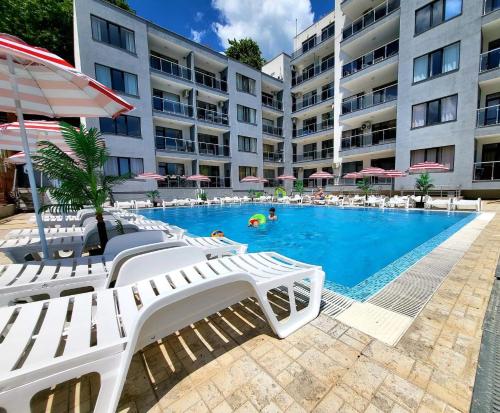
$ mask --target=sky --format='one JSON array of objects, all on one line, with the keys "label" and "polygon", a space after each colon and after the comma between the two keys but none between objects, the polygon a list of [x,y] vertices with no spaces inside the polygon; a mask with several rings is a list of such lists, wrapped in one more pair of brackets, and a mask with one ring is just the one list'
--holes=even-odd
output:
[{"label": "sky", "polygon": [[292,39],[296,31],[296,18],[299,32],[333,9],[335,0],[186,0],[182,1],[162,0],[128,0],[129,5],[135,10],[138,15],[159,25],[218,51],[223,51],[228,46],[227,39],[250,37],[257,41],[265,58],[269,59],[283,51],[290,54],[293,46]]}]

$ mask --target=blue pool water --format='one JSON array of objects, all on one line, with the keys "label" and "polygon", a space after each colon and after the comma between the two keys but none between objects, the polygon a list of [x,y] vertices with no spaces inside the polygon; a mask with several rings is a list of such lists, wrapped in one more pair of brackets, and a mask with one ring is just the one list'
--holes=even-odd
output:
[{"label": "blue pool water", "polygon": [[472,219],[476,214],[417,211],[411,211],[300,206],[275,206],[279,220],[257,228],[248,228],[247,223],[249,217],[256,213],[267,214],[270,205],[254,204],[241,205],[139,210],[139,213],[149,218],[163,221],[184,228],[191,234],[199,236],[209,236],[214,229],[222,230],[226,236],[236,241],[248,244],[250,252],[275,251],[295,259],[309,263],[321,265],[326,272],[327,284],[330,288],[355,298],[363,299],[399,274]]}]

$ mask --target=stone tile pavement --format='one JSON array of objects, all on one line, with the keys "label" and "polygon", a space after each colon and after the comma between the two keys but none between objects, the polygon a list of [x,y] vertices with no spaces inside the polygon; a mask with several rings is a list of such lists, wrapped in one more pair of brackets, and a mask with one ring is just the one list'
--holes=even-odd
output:
[{"label": "stone tile pavement", "polygon": [[[256,302],[250,299],[217,313],[144,349],[134,356],[119,406],[119,412],[289,412],[465,412],[469,409],[481,337],[481,329],[500,249],[500,214],[492,220],[458,263],[397,345],[390,347],[325,315],[321,316],[284,340],[276,339],[264,320]],[[98,390],[98,378],[85,377],[42,392],[32,402],[33,412],[89,412]],[[284,304],[280,297],[275,297],[275,307],[279,310]]]}]

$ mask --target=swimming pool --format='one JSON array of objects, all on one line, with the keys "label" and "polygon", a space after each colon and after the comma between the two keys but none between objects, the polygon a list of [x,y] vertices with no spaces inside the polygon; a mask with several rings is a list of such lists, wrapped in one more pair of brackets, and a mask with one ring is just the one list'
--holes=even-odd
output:
[{"label": "swimming pool", "polygon": [[458,213],[347,208],[275,205],[278,221],[268,223],[258,228],[247,228],[248,218],[256,213],[267,214],[270,204],[244,204],[238,205],[158,209],[144,209],[137,212],[149,218],[163,221],[184,228],[191,234],[199,236],[209,236],[214,229],[222,230],[226,236],[236,241],[248,244],[249,252],[274,251],[304,262],[321,265],[326,272],[326,287],[350,297],[362,300],[378,290],[476,216],[470,213]]}]

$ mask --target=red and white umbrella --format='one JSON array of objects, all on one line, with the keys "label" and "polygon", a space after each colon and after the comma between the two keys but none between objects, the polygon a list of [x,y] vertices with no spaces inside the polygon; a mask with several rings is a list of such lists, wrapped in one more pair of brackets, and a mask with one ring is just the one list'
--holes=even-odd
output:
[{"label": "red and white umbrella", "polygon": [[361,170],[360,172],[358,173],[364,176],[384,176],[386,170],[376,167],[369,167]]},{"label": "red and white umbrella", "polygon": [[344,175],[343,178],[348,179],[360,179],[364,177],[364,175],[363,175],[358,172],[351,172]]},{"label": "red and white umbrella", "polygon": [[328,172],[324,171],[318,171],[309,176],[309,179],[329,179],[334,178],[334,175]]},{"label": "red and white umbrella", "polygon": [[383,176],[386,177],[391,178],[395,178],[404,177],[408,175],[405,172],[397,170],[386,170]]},{"label": "red and white umbrella", "polygon": [[40,207],[33,168],[31,160],[29,143],[24,120],[24,113],[55,117],[115,117],[125,112],[131,111],[134,107],[121,98],[110,89],[91,78],[79,72],[70,64],[58,56],[44,49],[28,45],[18,38],[5,34],[0,34],[0,111],[16,113],[22,142],[22,148],[26,155],[26,164],[44,259],[49,257],[43,224],[39,212]]},{"label": "red and white umbrella", "polygon": [[142,173],[136,176],[134,179],[141,180],[157,180],[155,181],[165,180],[165,177],[161,175],[151,172],[145,172],[147,173]]},{"label": "red and white umbrella", "polygon": [[268,179],[264,178],[259,178],[259,182],[262,183],[267,183],[269,182]]},{"label": "red and white umbrella", "polygon": [[260,178],[253,176],[248,176],[244,178],[239,182],[244,183],[261,183]]},{"label": "red and white umbrella", "polygon": [[[26,163],[26,159],[25,152],[21,151],[5,159],[5,162],[12,164],[16,164],[20,165]],[[69,156],[73,156],[74,152],[69,150],[68,151],[64,151],[65,154]]]},{"label": "red and white umbrella", "polygon": [[449,171],[449,168],[442,164],[434,162],[430,162],[426,161],[427,162],[423,162],[412,165],[408,170],[409,173],[415,173],[436,172],[442,172]]},{"label": "red and white umbrella", "polygon": [[210,182],[210,178],[204,175],[200,174],[196,174],[186,178],[187,181],[206,182]]},{"label": "red and white umbrella", "polygon": [[[60,124],[54,121],[25,121],[25,127],[31,152],[36,152],[38,142],[43,140],[51,142],[64,151],[70,151],[63,137]],[[23,146],[21,140],[21,128],[19,122],[0,124],[0,149],[23,151]]]},{"label": "red and white umbrella", "polygon": [[281,175],[277,177],[277,179],[285,181],[289,180],[290,181],[296,181],[297,179],[297,178],[291,175]]}]

